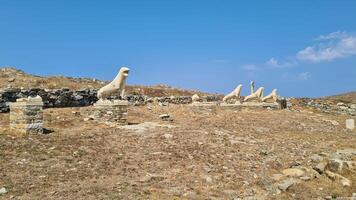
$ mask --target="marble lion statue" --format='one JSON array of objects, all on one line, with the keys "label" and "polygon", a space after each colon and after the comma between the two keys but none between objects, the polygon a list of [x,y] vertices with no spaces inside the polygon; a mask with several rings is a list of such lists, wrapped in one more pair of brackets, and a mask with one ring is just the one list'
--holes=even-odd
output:
[{"label": "marble lion statue", "polygon": [[107,85],[103,87],[98,91],[97,96],[99,100],[105,100],[109,97],[116,93],[119,93],[121,98],[124,97],[125,93],[125,90],[126,80],[128,76],[130,69],[126,67],[122,67],[119,71],[118,75],[115,78],[112,82]]},{"label": "marble lion statue", "polygon": [[227,103],[226,102],[231,99],[236,98],[238,99],[240,97],[240,93],[243,85],[241,84],[239,84],[232,92],[228,94],[223,98],[223,102]]},{"label": "marble lion statue", "polygon": [[278,98],[277,91],[277,89],[273,89],[271,93],[268,95],[262,98],[262,101],[265,102],[269,100],[273,99],[273,102],[277,102]]},{"label": "marble lion statue", "polygon": [[262,100],[263,96],[264,87],[259,87],[261,88],[258,88],[255,92],[250,95],[249,95],[244,98],[244,102],[245,102],[256,99],[258,100]]}]

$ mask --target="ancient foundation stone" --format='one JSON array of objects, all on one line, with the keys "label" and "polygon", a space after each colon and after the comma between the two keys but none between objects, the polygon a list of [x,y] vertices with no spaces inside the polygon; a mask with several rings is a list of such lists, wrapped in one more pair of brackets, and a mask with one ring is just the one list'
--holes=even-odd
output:
[{"label": "ancient foundation stone", "polygon": [[41,98],[33,98],[29,97],[31,98],[18,99],[17,102],[11,103],[9,104],[10,108],[10,129],[14,130],[18,132],[26,134],[39,133],[43,133],[43,113],[42,109],[43,107],[43,103]]},{"label": "ancient foundation stone", "polygon": [[99,100],[98,102],[94,104],[93,108],[93,112],[92,116],[96,121],[113,124],[114,125],[124,125],[128,124],[127,121],[127,110],[129,103],[128,101],[118,100],[111,100],[113,101],[107,100]]},{"label": "ancient foundation stone", "polygon": [[214,107],[218,105],[218,102],[194,102],[188,105],[191,105],[189,106],[198,107]]},{"label": "ancient foundation stone", "polygon": [[242,103],[238,102],[234,104],[221,103],[220,106],[224,108],[266,108],[277,109],[281,109],[286,108],[283,106],[285,106],[282,101],[274,102],[273,103],[261,102],[249,101],[251,102],[244,102]]}]

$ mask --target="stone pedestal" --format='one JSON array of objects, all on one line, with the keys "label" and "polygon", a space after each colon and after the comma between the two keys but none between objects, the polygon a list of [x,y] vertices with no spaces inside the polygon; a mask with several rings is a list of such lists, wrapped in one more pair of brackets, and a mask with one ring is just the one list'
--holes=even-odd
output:
[{"label": "stone pedestal", "polygon": [[43,103],[41,97],[36,97],[34,98],[30,97],[28,98],[18,99],[17,102],[11,103],[9,104],[10,110],[10,129],[14,130],[18,132],[26,134],[39,133],[39,134],[43,133]]},{"label": "stone pedestal", "polygon": [[347,119],[346,122],[346,128],[352,130],[355,128],[355,124],[354,119]]},{"label": "stone pedestal", "polygon": [[194,102],[188,105],[191,105],[189,106],[198,107],[213,107],[218,105],[218,102]]},{"label": "stone pedestal", "polygon": [[94,120],[101,122],[114,124],[115,125],[127,125],[127,110],[129,103],[128,101],[118,100],[112,100],[114,101],[106,100],[99,100],[98,102],[94,104],[93,113],[92,117],[93,116]]}]

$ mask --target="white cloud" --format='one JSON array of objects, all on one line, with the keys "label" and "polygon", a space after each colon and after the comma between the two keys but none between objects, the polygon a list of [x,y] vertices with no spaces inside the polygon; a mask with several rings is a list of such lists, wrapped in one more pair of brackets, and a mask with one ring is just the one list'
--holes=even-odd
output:
[{"label": "white cloud", "polygon": [[314,40],[318,40],[316,41],[324,40],[337,39],[346,37],[349,35],[346,32],[342,31],[337,31],[335,32],[330,33],[327,35],[321,35]]},{"label": "white cloud", "polygon": [[246,64],[248,65],[242,65],[240,68],[247,71],[254,71],[258,70],[258,67],[256,65],[250,64]]},{"label": "white cloud", "polygon": [[298,74],[297,78],[300,80],[307,80],[311,78],[311,74],[308,72],[303,72],[299,74]]},{"label": "white cloud", "polygon": [[273,68],[282,68],[291,67],[295,65],[296,65],[296,63],[293,59],[289,58],[286,60],[288,61],[280,62],[276,59],[273,57],[269,59],[266,63],[268,65],[272,67]]},{"label": "white cloud", "polygon": [[326,61],[331,61],[340,58],[350,57],[351,56],[356,55],[356,37],[350,35],[345,32],[334,32],[324,36],[320,36],[316,39],[319,43],[307,47],[301,50],[296,54],[296,58],[301,61],[319,62]]},{"label": "white cloud", "polygon": [[267,61],[267,64],[273,67],[275,67],[279,66],[279,65],[278,61],[274,58],[273,57],[271,58]]}]

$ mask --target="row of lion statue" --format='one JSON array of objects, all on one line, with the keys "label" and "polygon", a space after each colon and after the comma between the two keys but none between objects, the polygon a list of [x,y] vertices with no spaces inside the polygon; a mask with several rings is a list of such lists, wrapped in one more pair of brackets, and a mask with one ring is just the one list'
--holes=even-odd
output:
[{"label": "row of lion statue", "polygon": [[[119,71],[119,72],[112,82],[111,82],[107,85],[101,88],[98,92],[97,96],[99,100],[105,100],[109,98],[113,94],[118,92],[120,95],[120,97],[124,97],[125,93],[125,85],[130,69],[126,67],[122,67]],[[271,93],[267,96],[263,96],[264,88],[265,87],[261,87],[254,91],[254,83],[252,80],[251,85],[251,94],[245,97],[244,96],[243,102],[253,101],[257,101],[264,102],[271,101],[275,102],[278,100],[277,89],[273,89]],[[228,94],[223,98],[223,102],[227,103],[233,99],[240,100],[240,95],[242,88],[243,84],[239,84],[232,92]],[[199,97],[199,96],[195,95],[194,94],[192,98],[193,102],[198,101]]]},{"label": "row of lion statue", "polygon": [[[245,102],[251,101],[270,102],[277,102],[278,98],[277,89],[273,89],[271,93],[269,95],[265,96],[263,95],[264,93],[264,87],[261,87],[254,91],[254,83],[252,80],[251,85],[251,94],[247,96],[244,97],[242,101]],[[239,84],[232,92],[228,94],[223,98],[223,102],[227,103],[228,102],[232,99],[234,99],[241,100],[240,95],[243,84]]]}]

